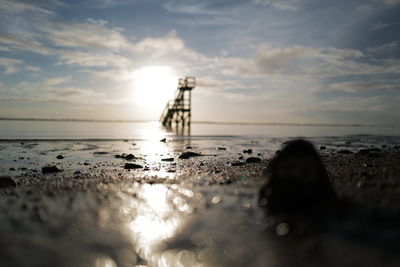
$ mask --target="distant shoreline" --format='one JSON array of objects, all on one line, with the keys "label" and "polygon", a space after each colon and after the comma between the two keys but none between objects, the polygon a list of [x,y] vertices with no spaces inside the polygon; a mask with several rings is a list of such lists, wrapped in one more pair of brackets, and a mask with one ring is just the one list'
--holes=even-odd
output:
[{"label": "distant shoreline", "polygon": [[[226,125],[241,125],[278,126],[314,126],[337,127],[389,127],[393,128],[395,127],[399,127],[399,125],[378,125],[356,124],[357,123],[351,124],[329,123],[294,123],[262,122],[232,122],[210,121],[193,121],[192,124],[203,124]],[[87,119],[65,118],[14,118],[0,117],[0,121],[37,121],[60,122],[83,122],[106,123],[137,123],[158,122],[153,120],[118,120],[96,119]]]}]

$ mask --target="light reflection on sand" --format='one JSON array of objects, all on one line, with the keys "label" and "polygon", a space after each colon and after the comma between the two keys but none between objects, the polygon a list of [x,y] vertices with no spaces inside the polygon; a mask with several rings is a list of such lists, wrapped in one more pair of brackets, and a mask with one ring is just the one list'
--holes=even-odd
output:
[{"label": "light reflection on sand", "polygon": [[[163,185],[160,184],[156,185],[143,185],[137,193],[138,201],[128,203],[129,209],[135,210],[135,215],[132,221],[128,222],[128,229],[130,230],[138,253],[152,264],[158,265],[164,246],[163,247],[165,241],[173,237],[185,220],[184,214],[176,210],[175,205],[174,205],[176,197],[171,201],[172,194],[169,188]],[[183,206],[187,210],[189,210],[189,206],[185,203]],[[177,208],[182,209],[181,203],[178,203]]]}]

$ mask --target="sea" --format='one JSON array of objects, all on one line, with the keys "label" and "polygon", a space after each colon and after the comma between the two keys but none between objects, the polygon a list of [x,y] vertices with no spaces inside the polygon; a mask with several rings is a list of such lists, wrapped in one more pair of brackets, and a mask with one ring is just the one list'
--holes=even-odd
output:
[{"label": "sea", "polygon": [[216,137],[219,138],[233,138],[237,137],[260,138],[279,138],[302,137],[334,137],[370,135],[375,136],[400,136],[400,126],[358,125],[333,125],[311,124],[256,124],[238,123],[234,124],[226,123],[192,123],[190,129],[178,130],[173,129],[167,130],[158,121],[136,122],[123,122],[117,121],[113,122],[109,121],[105,122],[99,121],[53,121],[31,120],[0,120],[0,140],[83,140],[81,139],[89,140],[93,139],[98,140],[117,140],[130,139],[151,140],[165,137],[174,138],[186,138],[203,139]]}]

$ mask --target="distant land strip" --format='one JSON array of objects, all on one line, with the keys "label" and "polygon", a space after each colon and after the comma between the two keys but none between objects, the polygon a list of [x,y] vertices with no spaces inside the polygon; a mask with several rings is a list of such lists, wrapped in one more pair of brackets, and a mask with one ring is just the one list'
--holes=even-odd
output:
[{"label": "distant land strip", "polygon": [[[400,125],[378,125],[358,124],[326,123],[298,123],[286,122],[288,123],[280,122],[235,122],[213,121],[192,121],[192,124],[204,124],[227,125],[241,125],[278,126],[315,126],[338,127],[399,127]],[[0,117],[0,121],[43,121],[54,122],[80,122],[115,123],[135,123],[158,122],[153,120],[122,120],[100,119],[88,119],[66,118],[16,118]]]}]

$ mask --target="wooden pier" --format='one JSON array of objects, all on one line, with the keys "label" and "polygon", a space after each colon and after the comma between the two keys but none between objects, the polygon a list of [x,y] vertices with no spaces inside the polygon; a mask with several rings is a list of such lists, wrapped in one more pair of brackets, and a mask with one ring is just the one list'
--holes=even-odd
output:
[{"label": "wooden pier", "polygon": [[162,125],[168,128],[172,128],[173,123],[178,128],[180,125],[183,129],[186,126],[190,128],[191,120],[191,92],[194,87],[195,89],[195,77],[186,77],[184,78],[180,78],[178,83],[178,87],[176,92],[176,96],[174,100],[168,102],[160,118]]}]

